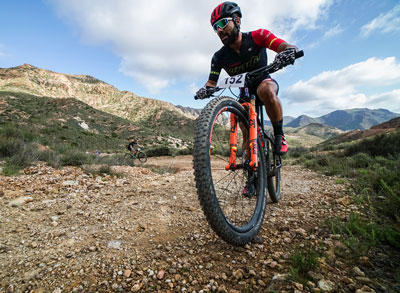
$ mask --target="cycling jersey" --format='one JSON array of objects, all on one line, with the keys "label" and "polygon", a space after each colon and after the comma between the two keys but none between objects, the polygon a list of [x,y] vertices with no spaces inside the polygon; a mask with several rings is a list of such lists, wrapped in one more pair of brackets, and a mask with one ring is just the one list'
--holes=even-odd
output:
[{"label": "cycling jersey", "polygon": [[[278,38],[268,30],[262,29],[250,32],[242,33],[242,40],[239,54],[233,50],[228,46],[224,46],[218,51],[214,55],[212,59],[209,80],[217,82],[222,68],[227,72],[229,76],[235,75],[246,72],[252,71],[268,64],[266,48],[270,49],[276,52],[279,46],[284,40]],[[270,77],[267,74],[265,78]]]},{"label": "cycling jersey", "polygon": [[127,147],[129,151],[134,150],[136,150],[138,146],[137,142],[130,142]]}]

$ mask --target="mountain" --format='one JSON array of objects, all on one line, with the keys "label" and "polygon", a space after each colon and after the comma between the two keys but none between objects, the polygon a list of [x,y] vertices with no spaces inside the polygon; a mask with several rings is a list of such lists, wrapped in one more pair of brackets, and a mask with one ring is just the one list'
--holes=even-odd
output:
[{"label": "mountain", "polygon": [[350,131],[327,140],[322,143],[326,144],[339,144],[345,142],[352,141],[365,138],[370,137],[381,134],[388,133],[400,130],[400,117],[397,117],[390,120],[380,124],[374,126],[366,130],[362,130],[358,129]]},{"label": "mountain", "polygon": [[[195,126],[195,122],[192,117],[180,109],[169,103],[149,98],[141,97],[131,92],[125,91],[120,91],[111,85],[87,75],[75,75],[58,73],[38,68],[28,64],[11,68],[0,68],[0,91],[8,93],[9,99],[15,93],[25,94],[30,96],[43,97],[55,99],[75,99],[84,103],[97,110],[125,119],[134,126],[136,130],[134,134],[144,137],[151,141],[167,145],[185,145],[192,141]],[[87,117],[80,117],[87,125],[91,124]]]},{"label": "mountain", "polygon": [[373,126],[389,120],[400,116],[400,115],[389,111],[385,109],[374,109],[374,110],[363,108],[354,108],[356,109],[344,110],[338,110],[325,115],[318,118],[321,122],[327,125],[334,126],[340,129],[345,130],[351,130],[358,129],[363,130],[368,129]]},{"label": "mountain", "polygon": [[310,123],[310,124],[300,127],[296,128],[293,132],[299,134],[304,133],[310,135],[316,136],[324,139],[328,139],[339,135],[344,133],[344,131],[339,129],[335,127],[329,126],[319,123]]},{"label": "mountain", "polygon": [[[283,125],[290,123],[291,121],[295,119],[295,117],[289,116],[283,116]],[[272,125],[269,119],[265,120],[264,121],[264,125],[270,126]]]},{"label": "mountain", "polygon": [[334,111],[330,113],[316,118],[312,118],[308,116],[304,115],[300,116],[288,123],[283,124],[286,127],[298,127],[306,125],[312,123],[322,123],[326,125],[335,127],[345,131],[351,130],[358,129],[362,130],[370,128],[370,127],[400,116],[400,114],[394,113],[389,111],[385,109],[374,109],[374,110],[363,108],[354,108],[356,109],[340,110]]},{"label": "mountain", "polygon": [[182,112],[185,116],[190,118],[193,119],[197,119],[200,114],[202,110],[203,109],[197,109],[189,107],[185,107],[180,105],[177,105],[176,108],[177,108],[182,111]]},{"label": "mountain", "polygon": [[298,117],[289,122],[284,124],[285,127],[295,127],[293,128],[304,126],[313,123],[320,123],[321,121],[317,118],[313,118],[306,115],[302,115]]}]

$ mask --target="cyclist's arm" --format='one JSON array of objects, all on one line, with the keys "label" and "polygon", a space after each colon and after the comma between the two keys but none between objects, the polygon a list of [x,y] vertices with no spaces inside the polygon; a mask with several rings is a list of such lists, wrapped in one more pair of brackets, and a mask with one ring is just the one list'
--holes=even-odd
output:
[{"label": "cyclist's arm", "polygon": [[298,51],[298,48],[295,46],[285,42],[281,43],[278,47],[276,52],[279,53],[289,48],[295,48],[296,51]]},{"label": "cyclist's arm", "polygon": [[212,80],[208,80],[205,85],[207,87],[216,87],[217,86],[217,82]]},{"label": "cyclist's arm", "polygon": [[277,53],[279,53],[283,51],[288,48],[295,48],[297,52],[297,47],[288,43],[282,39],[277,37],[271,32],[267,30],[263,29],[260,29],[255,31],[251,32],[251,36],[256,44],[257,45],[261,47],[264,47],[274,51]]},{"label": "cyclist's arm", "polygon": [[215,53],[211,61],[211,67],[208,81],[206,82],[205,86],[215,87],[217,86],[217,82],[219,78],[220,73],[222,69],[222,67],[219,62],[218,60],[217,53]]}]

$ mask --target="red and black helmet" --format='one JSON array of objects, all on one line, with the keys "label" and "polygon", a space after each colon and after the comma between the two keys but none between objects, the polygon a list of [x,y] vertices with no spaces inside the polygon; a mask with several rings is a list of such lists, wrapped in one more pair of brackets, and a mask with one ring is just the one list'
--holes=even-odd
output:
[{"label": "red and black helmet", "polygon": [[227,1],[218,5],[212,12],[210,21],[212,26],[217,20],[228,17],[232,17],[233,13],[234,14],[238,15],[241,19],[242,16],[240,8],[236,3]]}]

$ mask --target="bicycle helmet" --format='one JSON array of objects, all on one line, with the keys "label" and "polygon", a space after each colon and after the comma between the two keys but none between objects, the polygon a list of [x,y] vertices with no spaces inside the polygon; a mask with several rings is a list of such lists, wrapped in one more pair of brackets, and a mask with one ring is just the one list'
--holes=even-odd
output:
[{"label": "bicycle helmet", "polygon": [[234,14],[236,14],[241,18],[242,16],[240,8],[236,3],[227,1],[218,5],[212,12],[210,21],[212,26],[216,21],[217,21],[223,18],[230,17]]}]

